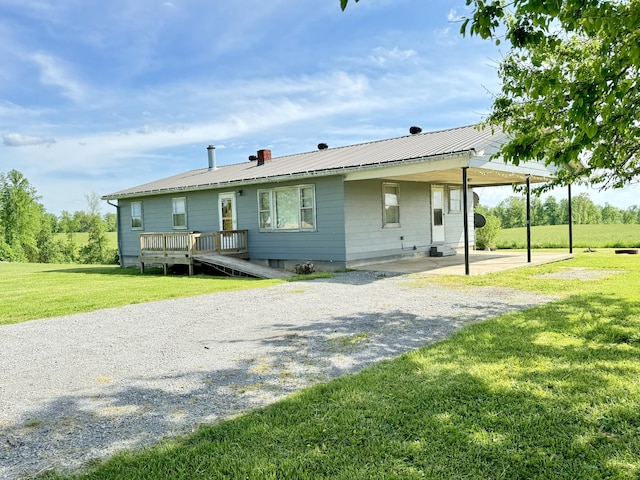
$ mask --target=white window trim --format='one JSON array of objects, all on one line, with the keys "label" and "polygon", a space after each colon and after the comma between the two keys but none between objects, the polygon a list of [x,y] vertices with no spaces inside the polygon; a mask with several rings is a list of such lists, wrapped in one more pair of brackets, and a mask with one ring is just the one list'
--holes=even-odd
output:
[{"label": "white window trim", "polygon": [[[458,186],[448,186],[448,213],[462,213],[462,187]],[[459,191],[459,197],[457,201],[458,203],[458,209],[452,207],[452,191]]]},{"label": "white window trim", "polygon": [[[172,228],[175,230],[187,230],[188,225],[187,206],[187,197],[173,197],[172,200],[172,215],[171,213]],[[184,215],[185,219],[184,222],[184,226],[176,226],[174,220],[176,214],[174,210],[176,200],[184,200]]]},{"label": "white window trim", "polygon": [[[312,232],[317,231],[316,204],[316,200],[315,185],[311,184],[289,186],[266,189],[260,189],[257,191],[258,213],[258,224],[260,232]],[[298,228],[278,228],[275,213],[275,193],[279,191],[284,191],[287,190],[297,190],[298,208],[297,207],[298,216]],[[310,207],[301,207],[301,191],[304,189],[312,189],[313,201],[312,210],[313,224],[313,228],[302,228],[302,211]],[[261,213],[268,210],[260,210],[260,195],[263,193],[269,193],[269,212],[271,220],[271,226],[266,228],[261,226]]]},{"label": "white window trim", "polygon": [[[395,228],[401,226],[400,219],[400,186],[398,183],[384,182],[382,184],[382,222],[383,228]],[[395,187],[398,203],[398,222],[387,222],[386,215],[386,206],[387,208],[386,200],[385,187]]]},{"label": "white window trim", "polygon": [[[131,230],[144,230],[144,223],[143,206],[143,202],[141,201],[135,201],[130,203],[131,226]],[[133,226],[133,219],[135,218],[133,214],[133,205],[137,205],[135,204],[139,205],[140,211],[140,226]]]}]

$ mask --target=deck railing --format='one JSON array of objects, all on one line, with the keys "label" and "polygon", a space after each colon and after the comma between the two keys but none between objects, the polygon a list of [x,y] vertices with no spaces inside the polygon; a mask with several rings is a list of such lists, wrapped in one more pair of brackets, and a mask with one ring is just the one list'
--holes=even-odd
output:
[{"label": "deck railing", "polygon": [[140,250],[141,256],[180,256],[189,257],[200,254],[213,253],[227,254],[236,253],[247,253],[247,230],[233,230],[208,233],[178,232],[144,233],[140,234]]}]

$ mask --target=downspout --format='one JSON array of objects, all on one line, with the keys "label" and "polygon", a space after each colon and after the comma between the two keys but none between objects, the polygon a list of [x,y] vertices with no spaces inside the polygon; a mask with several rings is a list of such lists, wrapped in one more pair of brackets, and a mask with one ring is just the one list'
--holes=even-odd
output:
[{"label": "downspout", "polygon": [[116,208],[116,219],[117,237],[118,251],[119,263],[122,269],[124,267],[123,263],[122,250],[121,251],[122,245],[121,239],[120,216],[120,207],[118,204],[114,204],[107,200],[108,204]]}]

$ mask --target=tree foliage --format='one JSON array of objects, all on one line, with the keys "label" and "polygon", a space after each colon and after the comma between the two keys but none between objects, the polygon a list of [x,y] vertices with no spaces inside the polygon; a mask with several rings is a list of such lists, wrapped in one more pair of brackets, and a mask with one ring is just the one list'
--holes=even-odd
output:
[{"label": "tree foliage", "polygon": [[[46,212],[35,189],[21,173],[14,169],[6,174],[0,173],[0,261],[8,261],[54,263],[71,263],[79,261],[86,263],[117,263],[117,250],[107,248],[106,230],[115,226],[115,215],[100,217],[99,197],[95,194],[87,197],[88,211],[71,213],[63,211],[60,218]],[[74,234],[81,231],[88,232],[88,240],[86,245],[79,248],[76,243]],[[56,236],[60,231],[67,234],[66,241]]]},{"label": "tree foliage", "polygon": [[0,173],[0,224],[2,228],[2,235],[5,245],[3,249],[9,260],[26,261],[38,261],[38,250],[36,236],[39,231],[44,209],[38,200],[35,189],[21,173],[16,170],[12,170],[5,175]]},{"label": "tree foliage", "polygon": [[[595,204],[586,192],[572,197],[572,220],[574,224],[633,224],[640,223],[640,206],[633,205],[626,209],[621,209],[607,203],[603,206]],[[535,226],[568,224],[568,200],[564,198],[559,200],[552,196],[547,197],[544,201],[534,195],[531,199],[531,224]],[[486,216],[493,215],[499,219],[503,228],[526,227],[526,202],[523,197],[511,196],[500,202],[493,208],[480,205],[483,210],[475,209]]]},{"label": "tree foliage", "polygon": [[461,32],[494,39],[499,44],[501,34],[513,47],[503,59],[498,71],[502,82],[501,92],[496,96],[487,122],[498,126],[511,135],[511,140],[503,146],[501,153],[505,160],[514,164],[531,159],[560,167],[557,179],[549,186],[582,182],[607,188],[619,188],[637,180],[640,173],[640,89],[639,81],[640,61],[640,0],[551,0],[515,0],[509,3],[500,1],[466,0],[467,5],[473,5],[473,15],[463,22]]},{"label": "tree foliage", "polygon": [[[528,160],[541,161],[558,167],[557,179],[539,189],[545,190],[561,184],[584,183],[605,188],[620,188],[631,182],[637,182],[640,172],[640,0],[467,0],[473,11],[462,23],[461,32],[493,40],[499,45],[504,39],[511,46],[497,69],[503,86],[494,99],[492,109],[486,121],[509,134],[510,138],[500,152],[505,161],[515,164]],[[345,8],[349,0],[341,0],[341,8]]]}]

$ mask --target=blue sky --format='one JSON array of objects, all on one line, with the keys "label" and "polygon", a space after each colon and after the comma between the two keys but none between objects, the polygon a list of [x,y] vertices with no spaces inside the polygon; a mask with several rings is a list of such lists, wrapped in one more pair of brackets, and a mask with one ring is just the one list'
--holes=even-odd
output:
[{"label": "blue sky", "polygon": [[[215,144],[218,165],[241,162],[261,148],[270,148],[275,156],[314,150],[319,142],[337,146],[407,134],[411,124],[431,130],[478,123],[489,110],[492,94],[498,91],[496,67],[502,51],[490,42],[460,36],[458,18],[467,13],[464,0],[362,0],[341,11],[337,0],[236,0],[229,2],[210,0],[111,0],[107,2],[80,0],[0,0],[0,173],[19,169],[36,189],[49,213],[86,209],[86,195],[102,195],[208,164],[206,145]],[[595,203],[625,207],[640,203],[638,187],[616,192],[588,191]],[[512,193],[508,188],[480,190],[481,202],[491,206]],[[106,203],[102,212],[114,211]]]}]

